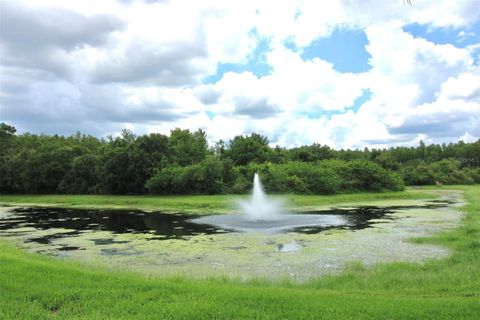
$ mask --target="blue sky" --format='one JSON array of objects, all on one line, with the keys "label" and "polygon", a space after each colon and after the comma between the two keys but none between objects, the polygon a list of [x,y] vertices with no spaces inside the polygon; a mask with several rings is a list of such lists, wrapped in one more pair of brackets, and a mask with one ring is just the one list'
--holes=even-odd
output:
[{"label": "blue sky", "polygon": [[258,77],[262,77],[271,73],[272,69],[270,65],[265,60],[265,56],[270,50],[270,42],[268,38],[260,38],[257,32],[253,31],[251,33],[256,39],[256,46],[246,58],[247,61],[242,63],[220,63],[217,65],[215,74],[209,75],[201,81],[205,84],[210,84],[215,83],[221,79],[225,73],[230,72],[239,73],[247,71],[252,73]]},{"label": "blue sky", "polygon": [[305,60],[310,60],[316,58],[320,58],[333,64],[335,70],[339,72],[346,72],[359,73],[368,71],[370,68],[368,61],[370,56],[364,47],[368,44],[368,40],[363,30],[354,30],[335,28],[330,36],[315,40],[307,47],[301,50],[301,57]]},{"label": "blue sky", "polygon": [[[301,48],[296,47],[294,43],[287,40],[284,45],[290,49],[299,53],[303,60],[311,60],[315,58],[319,58],[331,63],[336,71],[357,73],[369,71],[370,67],[368,63],[369,55],[365,48],[368,41],[364,32],[360,30],[352,30],[337,28],[327,37],[321,38],[314,41],[307,47]],[[270,65],[265,61],[265,55],[270,51],[269,38],[259,38],[256,47],[247,58],[246,63],[222,63],[218,64],[214,75],[210,75],[203,79],[203,83],[207,84],[214,83],[220,80],[226,72],[231,72],[239,73],[247,71],[251,72],[258,77],[262,77],[271,73],[272,69]],[[257,32],[251,32],[254,34],[258,36]]]},{"label": "blue sky", "polygon": [[[441,45],[450,44],[460,48],[466,48],[470,46],[474,46],[480,42],[480,20],[462,27],[433,27],[427,24],[420,24],[416,23],[405,25],[403,28],[404,31],[409,33],[417,38],[424,39],[432,43]],[[473,52],[472,56],[477,65],[480,60],[480,48],[476,48]]]},{"label": "blue sky", "polygon": [[190,2],[186,0],[156,1],[131,0],[127,1],[105,0],[95,4],[83,1],[42,0],[0,1],[0,118],[23,132],[70,135],[78,131],[98,136],[115,135],[126,127],[140,134],[155,132],[167,133],[175,127],[206,130],[211,143],[254,132],[267,136],[273,145],[289,147],[314,143],[326,144],[336,148],[388,147],[399,145],[415,145],[421,140],[430,143],[477,140],[480,134],[480,13],[477,0],[447,1],[413,1],[411,6],[400,0],[373,2],[339,0],[326,2],[307,0],[294,1]]},{"label": "blue sky", "polygon": [[425,39],[430,42],[437,44],[452,44],[459,48],[463,48],[478,43],[480,34],[480,22],[476,21],[477,22],[461,27],[438,27],[436,28],[430,25],[416,23],[408,24],[403,27],[403,30],[411,34],[415,37]]}]

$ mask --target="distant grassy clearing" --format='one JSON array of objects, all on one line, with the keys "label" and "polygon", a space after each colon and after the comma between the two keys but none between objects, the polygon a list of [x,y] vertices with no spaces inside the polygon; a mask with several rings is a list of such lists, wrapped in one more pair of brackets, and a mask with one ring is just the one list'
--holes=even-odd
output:
[{"label": "distant grassy clearing", "polygon": [[[229,212],[235,209],[234,202],[238,199],[244,199],[248,195],[214,195],[210,196],[202,195],[180,196],[117,196],[111,195],[107,196],[99,195],[0,195],[0,204],[17,205],[44,205],[60,207],[91,208],[107,208],[152,210],[168,212],[185,212],[201,214],[212,213],[222,213]],[[299,209],[311,207],[334,205],[340,203],[354,203],[387,200],[402,200],[432,198],[437,196],[430,192],[415,190],[408,190],[403,192],[369,193],[342,194],[336,195],[282,195],[288,206]]]}]

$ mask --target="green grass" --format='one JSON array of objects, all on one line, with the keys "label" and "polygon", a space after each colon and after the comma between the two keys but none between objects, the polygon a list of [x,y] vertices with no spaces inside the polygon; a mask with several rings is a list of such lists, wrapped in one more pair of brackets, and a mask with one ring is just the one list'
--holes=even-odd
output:
[{"label": "green grass", "polygon": [[479,319],[480,312],[480,186],[457,187],[464,191],[467,202],[463,224],[459,228],[428,238],[414,240],[418,242],[439,244],[451,248],[453,252],[450,257],[421,264],[405,263],[381,264],[372,268],[366,268],[357,263],[352,263],[341,275],[321,278],[305,284],[255,281],[244,283],[235,280],[219,279],[203,280],[147,278],[141,275],[108,271],[84,267],[74,263],[23,252],[4,240],[0,242],[0,319],[115,319],[119,318],[152,319]]},{"label": "green grass", "polygon": [[[214,195],[208,196],[204,195],[182,196],[129,196],[97,195],[0,195],[0,204],[19,205],[45,205],[61,207],[94,208],[138,209],[149,210],[156,210],[168,212],[186,212],[205,213],[226,212],[232,210],[232,203],[237,199],[246,197],[243,195]],[[309,206],[318,206],[329,205],[348,202],[361,202],[396,199],[419,199],[433,196],[425,191],[409,190],[405,192],[366,193],[344,194],[327,196],[307,195],[286,195],[282,196],[287,202],[296,207]]]}]

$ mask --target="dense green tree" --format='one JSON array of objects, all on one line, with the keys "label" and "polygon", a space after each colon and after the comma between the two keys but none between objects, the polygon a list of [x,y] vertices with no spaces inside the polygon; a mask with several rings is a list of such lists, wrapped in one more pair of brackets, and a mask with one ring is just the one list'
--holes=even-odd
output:
[{"label": "dense green tree", "polygon": [[457,145],[457,149],[455,153],[455,158],[461,162],[461,167],[480,167],[480,140],[477,140],[476,142],[468,144],[464,143],[460,143]]},{"label": "dense green tree", "polygon": [[223,141],[222,139],[215,143],[215,144],[212,151],[213,154],[221,158],[224,158],[225,156],[226,145],[224,139]]},{"label": "dense green tree", "polygon": [[186,187],[189,187],[185,184],[186,182],[185,173],[187,169],[185,167],[175,166],[170,166],[162,169],[153,176],[148,180],[146,182],[145,186],[147,190],[151,193],[156,194],[183,194],[188,193]]},{"label": "dense green tree", "polygon": [[424,142],[422,141],[424,140],[420,140],[419,147],[417,149],[417,158],[421,160],[425,160],[426,156],[426,147]]},{"label": "dense green tree", "polygon": [[129,166],[129,159],[128,154],[122,147],[115,147],[113,148],[109,148],[102,157],[102,163],[103,165],[101,169],[102,183],[101,187],[103,193],[120,194],[130,193],[129,186],[128,186],[130,178],[127,169]]},{"label": "dense green tree", "polygon": [[270,169],[271,178],[267,179],[268,189],[277,192],[314,193],[312,194],[329,194],[339,192],[340,179],[339,174],[335,169],[330,166],[324,161],[314,163],[298,162],[289,162],[284,164],[273,166]]},{"label": "dense green tree", "polygon": [[473,177],[467,176],[466,172],[461,170],[461,165],[460,161],[452,159],[444,159],[440,161],[433,163],[432,166],[436,181],[440,182],[444,184],[470,184],[474,183]]},{"label": "dense green tree", "polygon": [[294,161],[312,162],[322,160],[331,159],[335,158],[335,153],[330,147],[314,143],[314,144],[291,149],[290,152],[290,159]]},{"label": "dense green tree", "polygon": [[14,146],[16,135],[15,137],[16,130],[14,127],[2,122],[0,125],[0,187],[3,192],[14,192],[16,188],[13,186],[14,182],[13,180],[12,172],[15,168],[9,160],[9,154]]},{"label": "dense green tree", "polygon": [[406,164],[402,167],[401,172],[405,184],[410,185],[431,185],[435,184],[435,175],[431,166],[427,163],[421,160],[417,160]]},{"label": "dense green tree", "polygon": [[348,163],[348,164],[343,171],[342,175],[344,183],[342,189],[361,191],[375,191],[396,190],[394,191],[402,190],[404,186],[403,182],[399,175],[385,169],[371,161],[361,160],[355,160]]},{"label": "dense green tree", "polygon": [[226,183],[229,179],[231,167],[227,165],[218,158],[212,155],[208,155],[202,162],[193,165],[181,167],[179,166],[174,166],[163,168],[147,181],[145,185],[150,193],[161,194],[214,194],[226,191]]},{"label": "dense green tree", "polygon": [[66,173],[59,186],[60,191],[71,194],[94,194],[99,193],[100,183],[99,168],[100,170],[100,161],[99,157],[91,154],[84,154],[73,159],[70,168]]},{"label": "dense green tree", "polygon": [[177,128],[171,131],[170,136],[170,149],[172,162],[182,166],[192,165],[201,161],[205,158],[208,153],[208,144],[206,134],[203,130],[198,130],[192,133],[189,129],[183,130]]},{"label": "dense green tree", "polygon": [[372,160],[376,161],[375,162],[384,168],[390,170],[398,170],[400,166],[400,165],[396,160],[392,154],[393,153],[387,152],[382,152]]},{"label": "dense green tree", "polygon": [[16,130],[14,127],[2,122],[1,124],[0,122],[0,142],[1,150],[0,152],[5,152],[6,150],[10,145],[15,136]]},{"label": "dense green tree", "polygon": [[55,193],[60,192],[59,185],[62,180],[69,169],[70,163],[74,157],[74,155],[71,148],[63,146],[56,148],[47,145],[47,148],[39,150],[26,150],[23,154],[23,159],[20,163],[23,169],[19,178],[26,193]]},{"label": "dense green tree", "polygon": [[279,146],[274,147],[276,148],[271,149],[269,153],[268,154],[267,161],[273,163],[279,164],[288,161],[289,153],[288,155],[288,150]]},{"label": "dense green tree", "polygon": [[341,160],[348,160],[346,161],[354,160],[365,159],[369,158],[368,153],[369,153],[368,148],[364,151],[356,150],[351,150],[349,149],[336,151],[336,157]]},{"label": "dense green tree", "polygon": [[230,142],[227,150],[225,151],[227,156],[233,161],[235,165],[245,165],[251,162],[262,163],[266,161],[270,152],[270,148],[268,144],[269,143],[268,138],[259,134],[254,133],[248,136],[237,136],[233,138]]},{"label": "dense green tree", "polygon": [[417,147],[398,147],[389,149],[337,150],[317,144],[289,149],[278,147],[270,148],[266,137],[254,133],[248,136],[237,136],[228,143],[221,141],[209,150],[205,132],[176,129],[171,131],[170,135],[154,134],[137,136],[131,130],[123,130],[119,136],[100,139],[78,133],[67,137],[56,135],[17,134],[14,127],[5,123],[0,123],[0,189],[2,193],[57,193],[142,194],[147,192],[169,194],[248,192],[251,188],[253,175],[256,171],[261,175],[266,189],[271,192],[290,192],[319,194],[364,191],[401,190],[404,184],[409,185],[433,184],[437,181],[447,184],[480,183],[480,140],[472,143],[459,142],[439,145],[435,144],[425,145],[422,141]]}]

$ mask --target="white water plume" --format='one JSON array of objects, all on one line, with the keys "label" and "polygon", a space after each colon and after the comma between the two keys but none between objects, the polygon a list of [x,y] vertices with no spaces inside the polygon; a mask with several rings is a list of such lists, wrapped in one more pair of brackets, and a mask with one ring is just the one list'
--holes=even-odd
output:
[{"label": "white water plume", "polygon": [[279,214],[281,214],[282,210],[281,202],[277,200],[273,199],[268,199],[263,189],[258,173],[255,173],[254,178],[253,189],[251,199],[248,201],[240,201],[239,204],[242,212],[246,215],[248,219],[255,220],[274,220],[279,217]]}]

